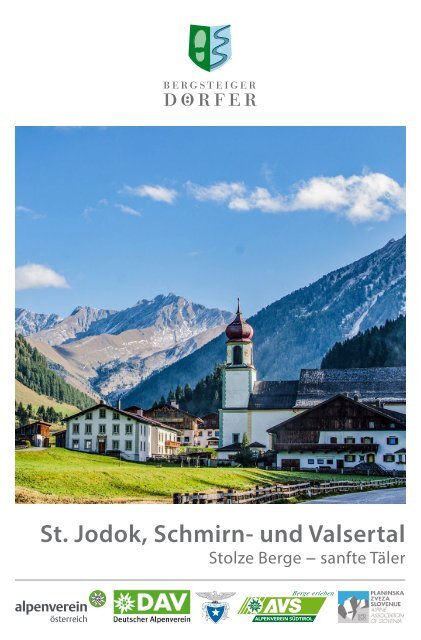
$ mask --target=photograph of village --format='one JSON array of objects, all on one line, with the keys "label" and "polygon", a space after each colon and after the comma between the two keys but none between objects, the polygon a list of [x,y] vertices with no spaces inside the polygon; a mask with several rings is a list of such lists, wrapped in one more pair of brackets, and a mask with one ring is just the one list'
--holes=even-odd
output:
[{"label": "photograph of village", "polygon": [[15,410],[16,503],[320,504],[393,504],[405,502],[406,454],[406,368],[405,129],[400,127],[17,127],[16,132],[16,387]]}]

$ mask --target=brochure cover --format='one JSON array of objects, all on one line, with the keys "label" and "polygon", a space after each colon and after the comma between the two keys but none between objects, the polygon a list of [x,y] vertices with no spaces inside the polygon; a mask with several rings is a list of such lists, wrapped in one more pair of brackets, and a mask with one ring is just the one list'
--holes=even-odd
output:
[{"label": "brochure cover", "polygon": [[[415,168],[420,140],[415,59],[419,58],[413,3],[316,0],[282,4],[167,2],[23,1],[2,8],[3,90],[1,124],[2,405],[4,416],[0,487],[2,622],[4,637],[82,638],[123,636],[152,638],[223,637],[260,631],[303,638],[348,635],[343,625],[357,625],[360,638],[415,637],[417,550],[417,287],[420,189]],[[406,436],[408,396],[408,470]]]}]

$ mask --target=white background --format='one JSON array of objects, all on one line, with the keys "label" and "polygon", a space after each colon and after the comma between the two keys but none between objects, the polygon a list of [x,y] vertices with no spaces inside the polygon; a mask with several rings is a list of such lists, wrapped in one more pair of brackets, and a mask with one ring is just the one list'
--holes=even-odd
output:
[{"label": "white background", "polygon": [[[357,0],[298,0],[279,3],[170,1],[41,1],[20,0],[2,7],[0,20],[1,72],[0,132],[1,288],[1,393],[2,421],[0,481],[2,591],[0,629],[16,634],[43,632],[44,637],[90,637],[99,631],[108,637],[122,629],[111,626],[111,609],[89,612],[90,626],[51,625],[41,616],[12,616],[15,601],[62,601],[85,598],[92,589],[101,587],[100,578],[117,579],[102,586],[111,599],[112,588],[125,587],[124,579],[139,579],[126,586],[157,588],[168,586],[168,578],[184,580],[171,586],[201,591],[232,590],[243,595],[288,595],[291,589],[394,588],[389,578],[408,578],[405,636],[414,637],[411,624],[418,614],[419,588],[416,569],[418,554],[419,475],[416,468],[419,436],[417,419],[418,301],[420,187],[419,182],[420,129],[419,78],[419,26],[413,1]],[[407,125],[408,142],[408,360],[409,470],[408,505],[345,506],[289,506],[197,507],[98,505],[14,505],[13,459],[14,357],[13,344],[14,272],[14,129],[16,125],[102,126],[123,125]],[[79,522],[98,527],[111,522],[123,526],[130,521],[150,531],[154,524],[167,522],[175,525],[182,521],[191,526],[208,526],[281,528],[308,521],[358,527],[407,525],[409,564],[403,568],[309,568],[286,571],[276,567],[219,568],[207,566],[205,545],[162,545],[135,550],[129,545],[41,545],[39,527],[49,521],[69,531]],[[162,81],[169,79],[198,80],[256,80],[258,108],[163,108]],[[189,23],[214,25],[232,23],[233,57],[217,74],[207,74],[194,66],[186,55]],[[122,627],[125,635],[190,637],[199,634],[229,636],[242,621],[233,614],[216,628],[198,618],[201,601],[195,598],[195,623],[190,627]],[[355,635],[354,627],[337,626],[334,599],[313,626],[265,627],[263,632],[292,633],[298,638],[330,632]],[[391,625],[359,625],[359,637],[393,637],[404,631]],[[14,583],[15,578],[92,578],[87,583]],[[218,583],[216,578],[289,578],[291,583]],[[292,544],[287,550],[312,556],[314,549]],[[356,583],[323,582],[328,578],[355,578]],[[360,583],[361,578],[385,578],[385,583]],[[210,579],[191,585],[192,578]],[[156,578],[158,582],[145,584],[145,578]],[[313,583],[299,582],[300,578],[315,579]],[[240,604],[238,596],[232,611]]]}]

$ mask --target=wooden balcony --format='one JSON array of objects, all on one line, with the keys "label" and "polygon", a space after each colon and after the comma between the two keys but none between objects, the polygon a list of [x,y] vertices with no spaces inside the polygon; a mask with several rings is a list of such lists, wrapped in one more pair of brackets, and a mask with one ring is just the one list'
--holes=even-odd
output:
[{"label": "wooden balcony", "polygon": [[328,443],[324,444],[314,443],[275,443],[274,448],[276,452],[299,453],[309,452],[310,453],[368,453],[377,453],[379,446],[378,444],[359,443]]},{"label": "wooden balcony", "polygon": [[171,448],[175,449],[180,447],[181,446],[179,442],[171,440],[166,440],[165,443],[165,447]]}]

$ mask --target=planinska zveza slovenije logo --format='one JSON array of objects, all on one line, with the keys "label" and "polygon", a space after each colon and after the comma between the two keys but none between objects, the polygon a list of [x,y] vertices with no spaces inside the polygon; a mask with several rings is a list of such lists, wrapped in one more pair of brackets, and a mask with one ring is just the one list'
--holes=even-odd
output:
[{"label": "planinska zveza slovenije logo", "polygon": [[230,25],[214,26],[190,25],[189,50],[189,56],[192,62],[204,70],[210,72],[219,68],[229,60],[231,56],[231,40]]}]

